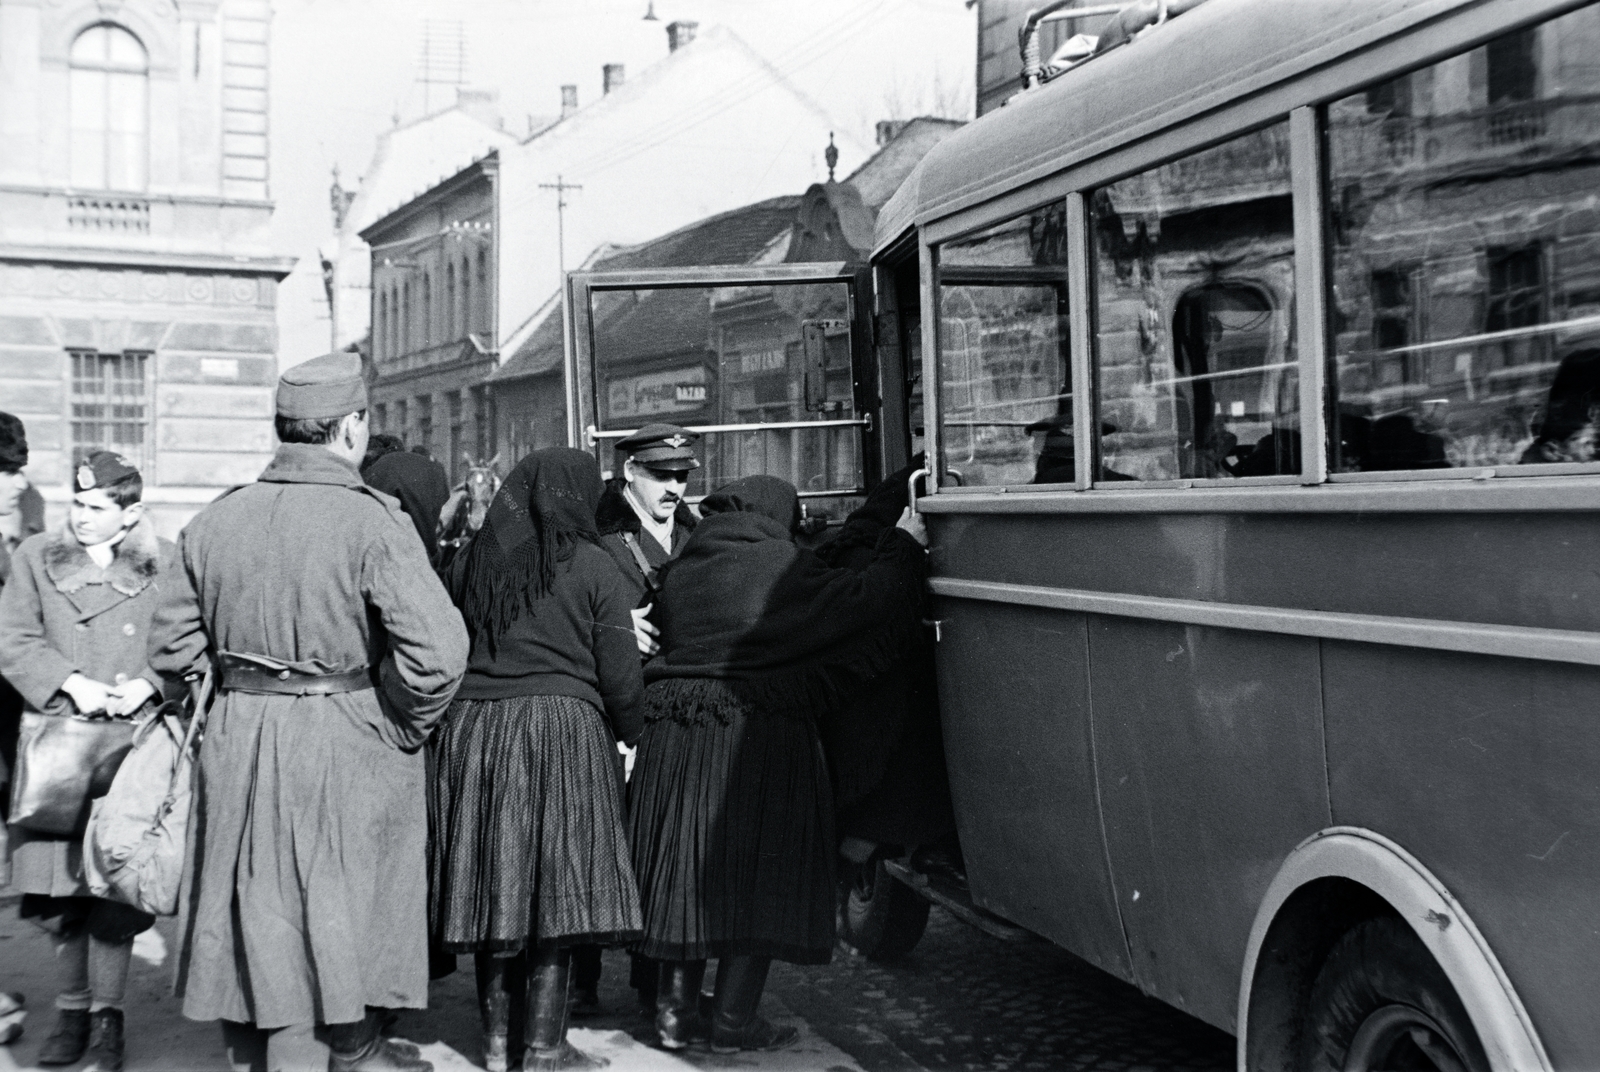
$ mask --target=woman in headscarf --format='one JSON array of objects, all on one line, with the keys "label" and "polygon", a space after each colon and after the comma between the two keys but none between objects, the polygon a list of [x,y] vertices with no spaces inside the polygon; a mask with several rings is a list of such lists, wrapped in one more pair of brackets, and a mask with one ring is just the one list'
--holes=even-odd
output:
[{"label": "woman in headscarf", "polygon": [[396,497],[402,509],[412,521],[427,552],[430,563],[439,568],[440,563],[439,526],[441,513],[450,495],[449,482],[443,466],[431,459],[397,449],[380,455],[361,471],[369,486]]},{"label": "woman in headscarf", "polygon": [[[793,485],[762,475],[736,481],[701,502],[703,519],[677,559],[664,568],[653,616],[661,631],[661,653],[646,666],[646,720],[634,774],[630,835],[645,914],[644,955],[662,961],[656,1024],[663,1046],[675,1050],[708,1036],[717,1053],[776,1048],[795,1041],[795,1029],[775,1027],[757,1014],[770,960],[825,965],[834,945],[836,851],[830,786],[815,727],[819,715],[846,702],[858,686],[894,663],[920,625],[918,592],[924,576],[926,535],[920,519],[908,511],[876,542],[872,562],[862,570],[832,568],[793,541],[800,510]],[[706,958],[719,958],[711,1025],[701,1022],[696,1006]]]},{"label": "woman in headscarf", "polygon": [[583,451],[559,448],[532,453],[517,466],[491,503],[484,527],[451,571],[451,591],[473,641],[465,680],[434,742],[434,776],[430,786],[431,863],[430,910],[435,940],[446,953],[474,953],[488,1069],[504,1072],[526,1036],[525,1069],[594,1068],[606,1063],[577,1051],[565,1038],[572,945],[628,943],[640,937],[641,915],[622,825],[616,741],[633,744],[641,728],[642,679],[630,612],[636,600],[610,557],[599,545],[594,519],[602,484],[595,460]]}]

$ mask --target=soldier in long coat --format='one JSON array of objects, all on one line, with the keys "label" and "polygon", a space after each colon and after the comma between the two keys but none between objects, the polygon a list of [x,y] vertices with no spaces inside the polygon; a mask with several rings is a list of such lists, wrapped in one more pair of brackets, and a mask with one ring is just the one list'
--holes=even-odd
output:
[{"label": "soldier in long coat", "polygon": [[[44,530],[42,498],[23,473],[29,459],[24,423],[12,414],[0,412],[0,592],[10,576],[12,555],[24,540]],[[4,819],[8,810],[10,777],[15,758],[18,728],[24,703],[16,688],[0,678],[0,820]],[[0,885],[6,881],[5,828],[0,824]]]},{"label": "soldier in long coat", "polygon": [[202,511],[182,533],[173,594],[159,609],[152,636],[152,666],[171,675],[191,674],[213,661],[220,673],[220,695],[210,714],[200,758],[200,815],[178,969],[185,1017],[251,1024],[266,1031],[269,1067],[307,1067],[317,1060],[310,1026],[325,1023],[333,1070],[428,1069],[430,1065],[381,1037],[369,1008],[423,1008],[427,989],[425,772],[421,747],[459,686],[467,655],[467,631],[397,501],[366,486],[356,468],[367,442],[366,394],[356,354],[329,354],[284,372],[277,392],[279,451],[257,482],[229,492]]}]

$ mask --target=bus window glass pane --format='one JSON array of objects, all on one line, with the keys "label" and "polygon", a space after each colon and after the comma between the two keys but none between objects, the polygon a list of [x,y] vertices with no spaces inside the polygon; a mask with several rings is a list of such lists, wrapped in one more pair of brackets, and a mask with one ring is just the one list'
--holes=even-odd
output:
[{"label": "bus window glass pane", "polygon": [[942,245],[939,252],[940,308],[939,343],[940,381],[940,423],[945,467],[952,479],[970,486],[1040,483],[1069,483],[1075,480],[1072,441],[1069,330],[1064,206],[1059,202],[969,237]]},{"label": "bus window glass pane", "polygon": [[1335,102],[1328,107],[1333,329],[1339,436],[1335,471],[1384,471],[1594,461],[1600,402],[1600,220],[1594,205],[1600,170],[1592,151],[1600,125],[1600,73],[1592,54],[1600,39],[1600,6],[1591,5]]},{"label": "bus window glass pane", "polygon": [[1288,125],[1285,121],[1096,190],[1093,203],[1097,316],[1097,399],[1103,447],[1099,480],[1223,479],[1298,473],[1301,467],[1294,313],[1293,240]]},{"label": "bus window glass pane", "polygon": [[[655,421],[689,426],[846,422],[855,420],[850,334],[850,294],[844,283],[603,290],[591,292],[596,424],[603,431],[629,431]],[[816,428],[792,427],[707,433],[701,442],[701,467],[691,474],[689,495],[703,495],[725,483],[748,475],[769,474],[791,481],[802,494],[857,493],[864,487],[860,426],[837,424]],[[813,505],[810,514],[831,516],[846,503]]]}]

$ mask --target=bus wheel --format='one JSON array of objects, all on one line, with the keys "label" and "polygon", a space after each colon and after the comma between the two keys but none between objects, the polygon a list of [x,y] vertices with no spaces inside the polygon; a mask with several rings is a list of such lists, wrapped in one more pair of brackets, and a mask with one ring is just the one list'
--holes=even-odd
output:
[{"label": "bus wheel", "polygon": [[856,951],[874,961],[892,961],[908,955],[919,941],[927,924],[930,902],[887,873],[880,858],[875,857],[866,863],[855,866],[841,912],[842,936]]},{"label": "bus wheel", "polygon": [[1382,1070],[1417,1070],[1421,1072],[1488,1072],[1489,1065],[1473,1025],[1450,982],[1422,942],[1404,921],[1390,916],[1364,921],[1340,937],[1315,978],[1308,1006],[1299,1067],[1307,1072],[1378,1072]]}]

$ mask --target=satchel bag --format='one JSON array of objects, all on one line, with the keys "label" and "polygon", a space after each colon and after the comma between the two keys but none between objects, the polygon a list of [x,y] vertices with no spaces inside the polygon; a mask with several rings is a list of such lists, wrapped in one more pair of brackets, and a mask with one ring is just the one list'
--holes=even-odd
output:
[{"label": "satchel bag", "polygon": [[135,728],[133,722],[27,711],[22,714],[13,784],[9,822],[31,832],[68,837],[84,831],[91,809],[91,799],[106,792],[122,760],[131,747]]},{"label": "satchel bag", "polygon": [[[192,688],[189,702],[168,701],[139,730],[106,795],[94,802],[84,841],[83,862],[86,882],[92,894],[155,915],[175,915],[186,861],[186,840],[192,812],[197,752],[211,694],[212,676],[208,673],[200,684]],[[191,714],[185,727],[185,708]]]}]

